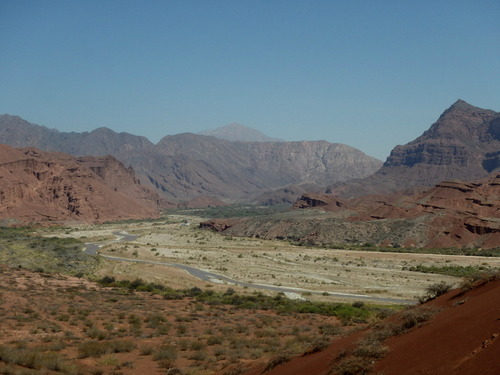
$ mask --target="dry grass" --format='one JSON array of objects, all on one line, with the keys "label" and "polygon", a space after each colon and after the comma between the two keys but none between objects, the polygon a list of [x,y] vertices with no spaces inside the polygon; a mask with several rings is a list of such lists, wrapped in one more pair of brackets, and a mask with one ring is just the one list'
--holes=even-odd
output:
[{"label": "dry grass", "polygon": [[341,327],[338,318],[321,315],[289,313],[281,316],[274,312],[255,309],[245,310],[223,304],[210,305],[190,298],[179,300],[167,300],[159,296],[144,292],[132,292],[122,288],[104,288],[81,279],[3,268],[0,280],[1,313],[4,318],[0,322],[0,373],[20,373],[25,370],[51,373],[86,374],[135,374],[139,373],[164,374],[166,370],[180,373],[238,373],[249,367],[255,361],[275,362],[285,353],[290,356],[317,350],[346,329]]}]

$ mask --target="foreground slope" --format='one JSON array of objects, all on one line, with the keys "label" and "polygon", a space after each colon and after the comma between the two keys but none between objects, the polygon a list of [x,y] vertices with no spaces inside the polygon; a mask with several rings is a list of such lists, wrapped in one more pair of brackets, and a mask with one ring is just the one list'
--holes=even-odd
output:
[{"label": "foreground slope", "polygon": [[459,289],[448,293],[430,304],[442,310],[427,324],[413,330],[404,335],[391,338],[386,343],[389,349],[388,355],[375,365],[374,372],[380,371],[387,375],[409,374],[456,375],[497,375],[500,368],[500,320],[497,315],[500,310],[500,280],[482,283],[467,293]]},{"label": "foreground slope", "polygon": [[7,222],[61,222],[65,221],[100,222],[111,220],[153,217],[157,216],[160,208],[168,206],[168,202],[160,198],[157,194],[142,186],[135,177],[133,170],[125,168],[121,163],[111,156],[103,157],[85,157],[77,158],[57,152],[46,152],[35,149],[15,149],[5,145],[0,145],[0,218]]},{"label": "foreground slope", "polygon": [[[246,375],[262,374],[273,375],[317,375],[356,374],[415,375],[419,374],[436,375],[496,375],[500,366],[500,360],[498,356],[500,349],[500,321],[497,316],[500,309],[500,279],[490,281],[481,281],[472,290],[466,291],[459,289],[451,291],[432,301],[408,311],[404,311],[396,317],[391,317],[389,321],[379,323],[373,330],[380,333],[384,329],[393,330],[392,336],[382,342],[387,349],[379,351],[383,357],[379,361],[371,359],[364,363],[373,353],[369,353],[367,345],[357,350],[356,346],[366,337],[369,343],[371,330],[361,332],[333,341],[331,345],[324,350],[294,359],[269,371],[264,371],[257,367]],[[369,350],[377,351],[376,347]]]}]

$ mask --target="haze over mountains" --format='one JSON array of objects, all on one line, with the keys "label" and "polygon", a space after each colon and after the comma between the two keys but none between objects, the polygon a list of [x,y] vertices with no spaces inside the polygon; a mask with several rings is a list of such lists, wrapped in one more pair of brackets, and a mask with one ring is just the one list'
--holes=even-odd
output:
[{"label": "haze over mountains", "polygon": [[155,145],[145,138],[125,133],[116,133],[109,129],[101,128],[86,133],[65,133],[32,124],[16,116],[2,115],[0,119],[0,142],[16,147],[36,147],[41,149],[59,151],[74,155],[112,155],[128,166],[132,166],[143,183],[155,188],[168,199],[187,200],[203,195],[208,197],[232,200],[250,200],[265,192],[292,185],[308,184],[319,187],[334,183],[368,176],[380,168],[382,162],[349,146],[321,141],[285,142],[236,142],[209,136],[187,133],[164,137]]},{"label": "haze over mountains", "polygon": [[276,138],[269,137],[263,133],[257,130],[235,123],[234,123],[212,130],[208,130],[200,132],[197,134],[213,136],[230,141],[249,142],[285,142],[285,140]]},{"label": "haze over mountains", "polygon": [[[405,145],[395,147],[385,163],[373,158],[350,146],[322,141],[287,142],[270,140],[260,132],[235,124],[212,131],[213,136],[187,133],[165,136],[156,145],[144,137],[123,133],[117,133],[105,127],[82,133],[66,133],[30,123],[16,116],[0,115],[0,142],[16,147],[35,147],[41,150],[56,151],[77,156],[88,155],[99,156],[112,155],[126,167],[133,168],[142,189],[149,187],[162,197],[153,200],[168,202],[164,204],[189,206],[190,201],[197,206],[222,204],[221,199],[227,202],[292,203],[304,193],[325,191],[334,194],[333,199],[345,199],[374,193],[378,194],[402,191],[420,192],[444,180],[457,180],[470,181],[491,176],[500,169],[500,113],[475,107],[459,99],[421,136]],[[44,154],[40,151],[31,151],[43,155],[46,166],[50,157],[62,158],[54,154]],[[30,174],[40,174],[33,169]],[[81,164],[82,157],[75,160]],[[487,228],[497,228],[488,224]]]}]

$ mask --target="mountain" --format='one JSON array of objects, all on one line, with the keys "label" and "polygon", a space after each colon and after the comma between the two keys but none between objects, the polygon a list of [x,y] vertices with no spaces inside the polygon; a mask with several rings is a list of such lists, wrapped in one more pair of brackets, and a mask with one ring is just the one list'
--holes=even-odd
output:
[{"label": "mountain", "polygon": [[500,113],[475,107],[462,100],[458,100],[442,114],[436,122],[418,138],[405,145],[395,147],[381,169],[372,176],[347,184],[333,186],[331,190],[345,197],[362,195],[368,193],[380,193],[398,190],[432,186],[441,181],[454,179],[468,181],[484,177],[496,170],[500,170]]},{"label": "mountain", "polygon": [[323,187],[333,183],[369,176],[381,167],[381,162],[349,146],[321,141],[287,142],[233,142],[214,137],[187,133],[164,137],[158,144],[154,145],[145,138],[125,133],[118,133],[106,128],[100,128],[88,133],[65,133],[32,124],[16,116],[4,115],[0,117],[0,142],[19,147],[38,147],[45,150],[59,151],[74,155],[112,155],[125,164],[132,167],[143,184],[155,189],[166,198],[181,201],[188,201],[199,196],[235,201],[250,200],[266,192],[287,187],[291,185],[309,184]]},{"label": "mountain", "polygon": [[263,133],[255,129],[244,126],[236,123],[231,124],[212,130],[208,130],[197,133],[203,135],[212,136],[230,141],[245,142],[284,142],[284,140],[275,138],[268,137]]},{"label": "mountain", "polygon": [[185,199],[200,194],[235,200],[250,199],[266,191],[280,188],[288,185],[307,182],[325,186],[332,181],[343,181],[361,176],[366,176],[376,171],[382,163],[349,146],[321,141],[286,142],[232,142],[211,137],[187,133],[163,138],[155,147],[157,165],[148,176],[164,192],[174,194],[176,198]]},{"label": "mountain", "polygon": [[[349,146],[321,141],[287,142],[270,142],[268,138],[257,137],[254,130],[233,124],[216,131],[239,142],[204,135],[187,133],[164,137],[156,146],[146,138],[126,133],[116,133],[106,127],[83,133],[66,133],[29,123],[18,117],[6,115],[0,116],[0,142],[17,147],[34,147],[77,155],[112,155],[128,166],[132,166],[143,184],[153,188],[169,199],[187,201],[200,196],[231,201],[253,200],[266,203],[290,202],[299,197],[305,186],[314,191],[333,192],[343,198],[398,191],[419,192],[441,181],[454,179],[468,181],[484,177],[500,168],[500,114],[491,110],[481,109],[458,99],[423,135],[408,144],[394,148],[384,164]],[[266,142],[247,141],[250,139],[267,140]]]},{"label": "mountain", "polygon": [[17,149],[4,145],[0,145],[0,219],[6,223],[59,222],[73,221],[90,223],[114,220],[147,218],[159,216],[159,209],[173,206],[149,189],[140,184],[133,171],[111,156],[99,157],[75,157],[62,153],[50,151],[41,151],[35,148]]}]

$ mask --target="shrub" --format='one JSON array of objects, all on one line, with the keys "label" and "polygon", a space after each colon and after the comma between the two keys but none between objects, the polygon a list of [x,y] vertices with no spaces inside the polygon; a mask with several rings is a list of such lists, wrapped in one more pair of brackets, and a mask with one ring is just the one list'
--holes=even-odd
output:
[{"label": "shrub", "polygon": [[420,303],[424,303],[431,300],[436,298],[444,294],[450,290],[452,286],[452,285],[447,283],[443,281],[441,281],[441,282],[429,285],[426,289],[426,294],[418,299]]},{"label": "shrub", "polygon": [[268,371],[276,367],[277,366],[287,362],[291,359],[291,355],[286,353],[282,353],[274,357],[269,360],[265,367],[264,372]]},{"label": "shrub", "polygon": [[78,348],[80,358],[93,357],[100,357],[101,355],[115,353],[129,352],[133,350],[136,346],[133,342],[126,340],[117,340],[113,341],[87,341],[80,344]]},{"label": "shrub", "polygon": [[61,354],[52,352],[42,352],[36,349],[8,347],[3,345],[0,348],[0,360],[8,364],[12,364],[38,370],[45,369],[53,371],[61,371],[65,365],[65,359]]},{"label": "shrub", "polygon": [[452,285],[442,281],[443,282],[433,284],[427,287],[426,290],[427,293],[430,298],[433,299],[439,296],[444,294],[450,290],[452,286]]},{"label": "shrub", "polygon": [[172,367],[174,363],[177,358],[177,350],[174,346],[168,345],[164,345],[159,348],[153,353],[153,360],[158,361],[158,366],[162,368],[166,368],[168,369]]},{"label": "shrub", "polygon": [[214,345],[218,345],[222,344],[223,340],[223,338],[219,336],[209,336],[207,339],[207,345],[211,346]]},{"label": "shrub", "polygon": [[340,375],[363,375],[368,374],[371,367],[371,362],[369,359],[361,357],[351,356],[353,357],[348,357],[344,359],[337,364],[334,369],[334,373]]},{"label": "shrub", "polygon": [[420,306],[406,311],[401,315],[402,321],[402,326],[406,329],[413,328],[411,327],[417,326],[430,319],[438,312],[438,309],[430,307]]}]

